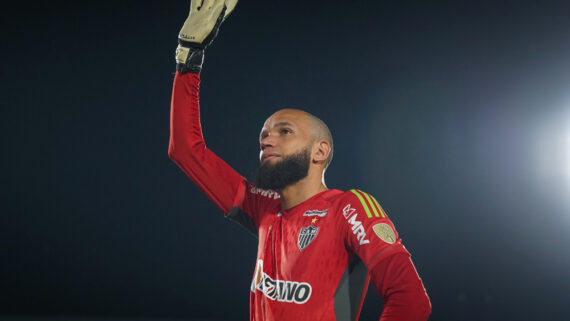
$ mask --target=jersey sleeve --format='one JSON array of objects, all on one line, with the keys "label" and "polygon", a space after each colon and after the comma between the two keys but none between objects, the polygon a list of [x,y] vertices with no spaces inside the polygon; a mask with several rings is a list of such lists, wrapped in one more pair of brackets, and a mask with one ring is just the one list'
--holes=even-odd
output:
[{"label": "jersey sleeve", "polygon": [[231,219],[242,225],[252,233],[256,233],[259,213],[263,198],[261,193],[257,193],[257,189],[214,153],[207,148],[203,137],[200,119],[199,97],[200,75],[196,73],[181,73],[177,72],[174,81],[171,104],[169,156],[198,187]]},{"label": "jersey sleeve", "polygon": [[431,313],[431,304],[422,281],[417,272],[409,256],[405,253],[396,253],[395,255],[391,255],[377,263],[370,272],[372,282],[377,292],[385,303],[381,314],[380,321],[426,321]]},{"label": "jersey sleeve", "polygon": [[345,242],[348,248],[362,260],[369,271],[378,262],[390,255],[401,252],[409,254],[403,245],[394,226],[383,209],[373,196],[356,189],[353,189],[344,193],[340,206],[345,229]]}]

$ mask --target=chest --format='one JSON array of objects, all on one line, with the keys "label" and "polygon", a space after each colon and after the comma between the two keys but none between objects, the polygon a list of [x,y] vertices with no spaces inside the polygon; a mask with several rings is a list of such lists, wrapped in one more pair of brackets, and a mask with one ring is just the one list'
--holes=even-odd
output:
[{"label": "chest", "polygon": [[336,265],[341,269],[345,267],[348,260],[348,256],[342,235],[342,227],[333,210],[325,208],[321,209],[317,208],[287,213],[266,213],[260,223],[259,230],[258,260],[265,262],[264,271],[279,278],[293,279],[310,277],[309,273],[317,274],[323,271],[332,271]]}]

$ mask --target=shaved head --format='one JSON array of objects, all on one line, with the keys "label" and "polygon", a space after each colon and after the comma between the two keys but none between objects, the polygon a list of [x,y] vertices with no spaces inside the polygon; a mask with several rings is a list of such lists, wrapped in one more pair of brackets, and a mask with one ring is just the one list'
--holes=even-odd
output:
[{"label": "shaved head", "polygon": [[323,140],[329,143],[330,151],[328,156],[325,161],[325,169],[328,167],[332,160],[333,154],[333,140],[332,135],[327,125],[319,118],[312,114],[302,110],[289,108],[285,108],[287,109],[282,109],[272,114],[275,115],[282,113],[286,113],[294,115],[304,120],[310,131],[311,136],[312,140],[311,143]]},{"label": "shaved head", "polygon": [[260,153],[260,167],[257,174],[256,183],[260,188],[280,191],[308,177],[308,181],[319,182],[321,188],[326,188],[324,181],[324,174],[332,160],[333,150],[333,140],[329,129],[323,121],[308,112],[296,109],[281,109],[270,116],[265,122],[259,135]]},{"label": "shaved head", "polygon": [[327,125],[320,119],[312,114],[308,113],[309,112],[304,112],[307,116],[311,124],[311,129],[313,138],[313,142],[323,140],[328,142],[330,146],[330,151],[328,156],[325,162],[325,169],[328,167],[332,160],[333,154],[333,140],[332,135]]}]

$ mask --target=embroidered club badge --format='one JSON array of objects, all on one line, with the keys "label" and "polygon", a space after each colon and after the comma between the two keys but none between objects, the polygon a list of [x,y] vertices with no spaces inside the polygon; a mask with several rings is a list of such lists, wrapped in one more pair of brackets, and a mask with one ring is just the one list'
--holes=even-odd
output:
[{"label": "embroidered club badge", "polygon": [[380,223],[373,226],[373,229],[376,235],[383,241],[389,244],[394,244],[396,241],[396,237],[394,232],[392,228],[388,224],[384,223]]},{"label": "embroidered club badge", "polygon": [[315,238],[318,232],[319,228],[310,225],[307,227],[301,228],[298,239],[298,246],[301,251],[307,247]]}]

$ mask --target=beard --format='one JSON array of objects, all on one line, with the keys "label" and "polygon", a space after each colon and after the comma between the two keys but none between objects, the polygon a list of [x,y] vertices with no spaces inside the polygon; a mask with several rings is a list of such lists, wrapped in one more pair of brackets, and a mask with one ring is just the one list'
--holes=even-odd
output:
[{"label": "beard", "polygon": [[308,172],[310,163],[310,148],[306,147],[298,153],[284,156],[282,160],[274,164],[267,162],[261,164],[256,175],[255,184],[258,188],[272,190],[280,192],[286,187],[299,181],[308,176]]}]

